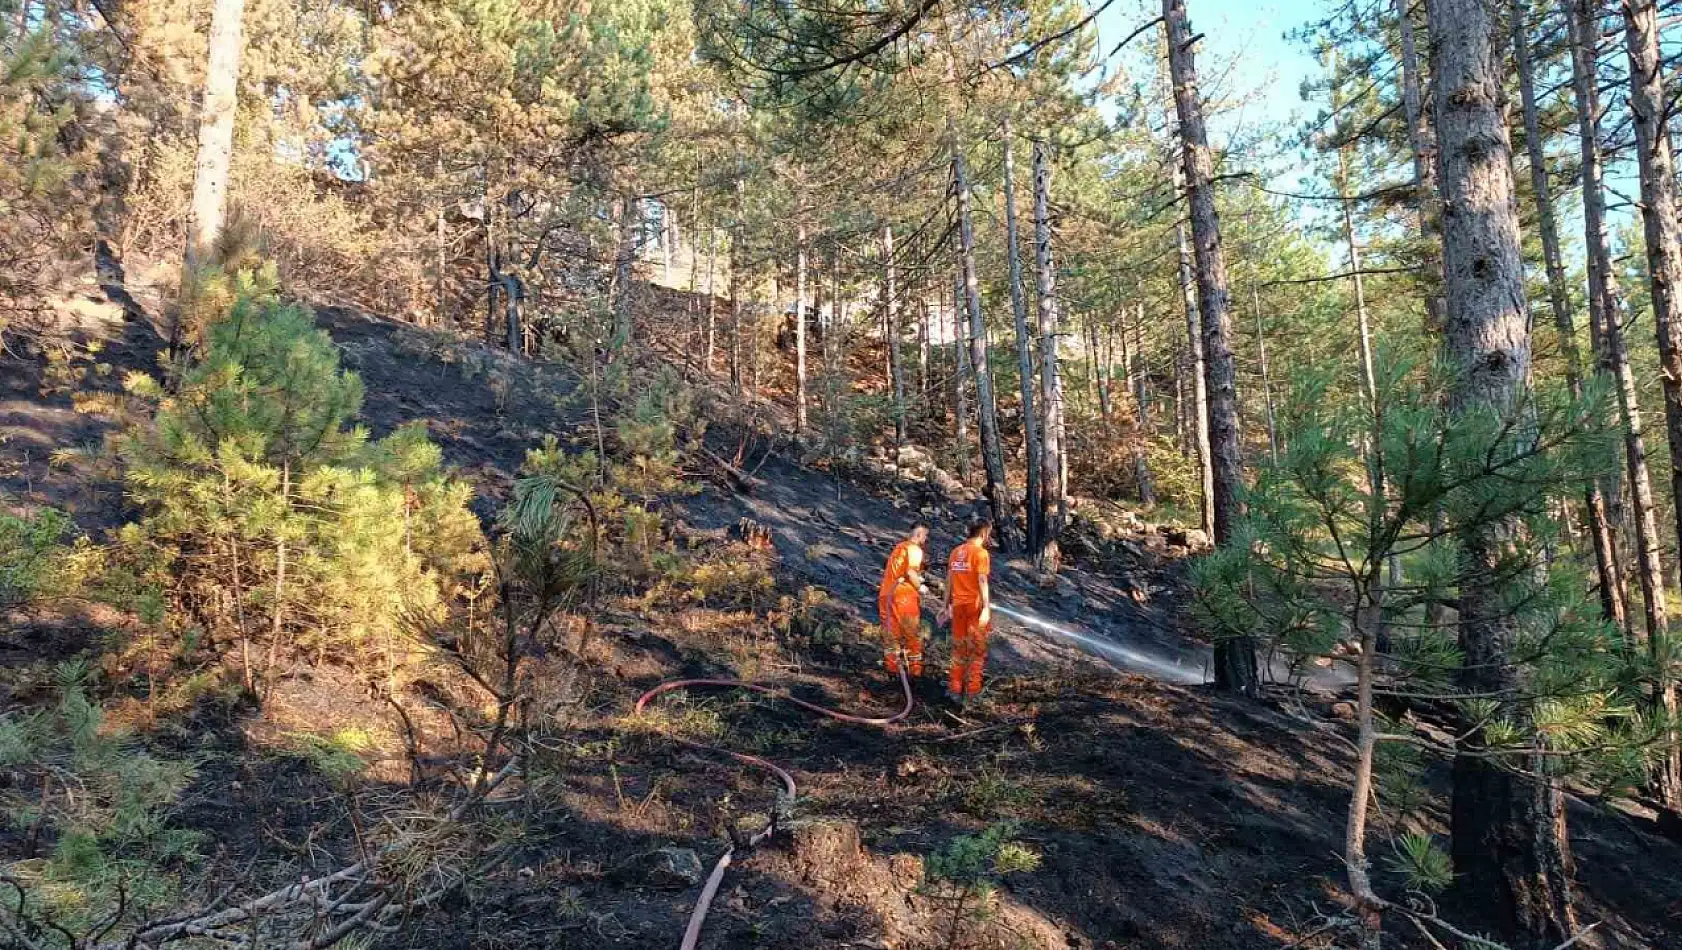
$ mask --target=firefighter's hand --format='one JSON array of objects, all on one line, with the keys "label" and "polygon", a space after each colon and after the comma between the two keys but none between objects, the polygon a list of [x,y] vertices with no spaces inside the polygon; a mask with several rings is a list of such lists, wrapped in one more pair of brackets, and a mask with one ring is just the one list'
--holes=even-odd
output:
[{"label": "firefighter's hand", "polygon": [[980,613],[978,620],[978,627],[983,630],[987,630],[991,628],[991,610],[990,606],[984,606]]},{"label": "firefighter's hand", "polygon": [[937,624],[941,625],[945,625],[949,623],[951,618],[951,611],[948,606],[942,605],[937,612]]}]

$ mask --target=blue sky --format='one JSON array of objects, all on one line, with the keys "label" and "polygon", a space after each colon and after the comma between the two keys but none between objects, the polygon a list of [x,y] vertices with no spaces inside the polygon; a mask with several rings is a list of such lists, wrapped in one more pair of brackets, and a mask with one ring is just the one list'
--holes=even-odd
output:
[{"label": "blue sky", "polygon": [[[1310,109],[1299,97],[1301,80],[1320,71],[1320,66],[1301,44],[1284,38],[1283,34],[1325,15],[1326,0],[1186,0],[1191,27],[1205,36],[1198,48],[1199,67],[1206,84],[1229,62],[1237,66],[1231,80],[1233,93],[1255,93],[1258,118],[1285,120],[1295,111]],[[1118,0],[1099,16],[1100,49],[1105,52],[1144,22],[1161,14],[1161,5],[1144,0]],[[1156,31],[1133,40],[1133,47],[1156,42]]]},{"label": "blue sky", "polygon": [[[1246,100],[1240,109],[1213,112],[1209,118],[1211,136],[1217,148],[1241,130],[1281,124],[1293,132],[1301,119],[1317,112],[1320,104],[1303,102],[1299,94],[1302,81],[1321,72],[1323,68],[1303,45],[1283,35],[1325,15],[1330,0],[1186,0],[1191,26],[1204,36],[1196,51],[1204,95]],[[1098,17],[1099,49],[1104,54],[1142,24],[1161,14],[1161,4],[1152,0],[1117,0]],[[1295,185],[1303,169],[1284,136],[1270,140],[1284,153],[1277,156],[1254,156],[1278,184]],[[1147,58],[1159,42],[1159,27],[1134,39],[1128,48],[1110,61],[1111,69],[1149,70]]]}]

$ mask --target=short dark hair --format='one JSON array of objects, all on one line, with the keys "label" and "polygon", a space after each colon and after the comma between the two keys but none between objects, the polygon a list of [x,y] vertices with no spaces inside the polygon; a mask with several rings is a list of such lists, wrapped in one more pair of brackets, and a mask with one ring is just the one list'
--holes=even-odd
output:
[{"label": "short dark hair", "polygon": [[910,532],[914,533],[920,529],[926,531],[932,531],[931,525],[926,520],[917,520],[912,523],[910,527]]},{"label": "short dark hair", "polygon": [[969,525],[967,537],[971,539],[979,537],[983,532],[994,528],[994,523],[990,517],[985,516],[981,516],[972,521]]}]

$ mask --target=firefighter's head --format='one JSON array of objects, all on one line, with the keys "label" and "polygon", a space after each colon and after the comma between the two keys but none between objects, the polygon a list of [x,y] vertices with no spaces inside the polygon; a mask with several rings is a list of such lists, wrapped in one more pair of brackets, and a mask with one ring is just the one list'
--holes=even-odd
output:
[{"label": "firefighter's head", "polygon": [[909,535],[910,540],[920,547],[926,545],[930,531],[929,524],[920,521],[913,524]]},{"label": "firefighter's head", "polygon": [[988,545],[992,536],[994,526],[992,520],[985,515],[976,519],[969,524],[967,537],[971,540],[978,540],[983,547]]}]

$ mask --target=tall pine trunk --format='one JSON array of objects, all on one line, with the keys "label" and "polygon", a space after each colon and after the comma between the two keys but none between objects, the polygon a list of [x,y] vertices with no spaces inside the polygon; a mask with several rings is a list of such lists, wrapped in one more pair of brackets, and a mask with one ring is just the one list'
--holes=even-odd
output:
[{"label": "tall pine trunk", "polygon": [[795,406],[795,426],[797,434],[804,434],[808,427],[808,377],[806,312],[807,266],[807,235],[804,223],[797,225],[796,248],[795,312],[796,380]]},{"label": "tall pine trunk", "polygon": [[920,404],[926,414],[929,403],[930,375],[929,366],[931,339],[931,304],[925,299],[920,299],[919,304],[918,355],[919,388],[921,400]]},{"label": "tall pine trunk", "polygon": [[1136,306],[1133,330],[1134,334],[1133,357],[1133,382],[1135,403],[1141,429],[1148,434],[1154,433],[1155,427],[1152,418],[1152,404],[1149,377],[1149,365],[1146,360],[1144,330],[1146,303],[1143,281],[1139,280],[1135,286],[1139,297]]},{"label": "tall pine trunk", "polygon": [[[1202,337],[1213,492],[1213,540],[1217,545],[1230,542],[1242,513],[1239,496],[1243,476],[1228,282],[1213,188],[1213,168],[1199,95],[1192,37],[1183,0],[1164,0],[1164,18],[1168,41],[1169,64],[1177,110],[1194,245]],[[1253,696],[1260,687],[1254,639],[1245,636],[1225,639],[1215,647],[1215,680],[1217,688]]]},{"label": "tall pine trunk", "polygon": [[[1145,445],[1149,427],[1143,382],[1142,361],[1136,347],[1129,342],[1129,328],[1126,318],[1128,310],[1124,306],[1119,337],[1121,349],[1122,368],[1125,394],[1134,401],[1134,431],[1129,441],[1134,475],[1140,505],[1148,509],[1156,504],[1154,482],[1146,454]],[[1137,302],[1138,320],[1143,320],[1144,303],[1142,299]]]},{"label": "tall pine trunk", "polygon": [[[1383,408],[1376,386],[1376,372],[1370,315],[1367,303],[1362,259],[1354,225],[1353,206],[1350,190],[1348,153],[1351,146],[1345,141],[1339,144],[1337,184],[1340,199],[1342,222],[1356,307],[1358,356],[1370,429],[1367,434],[1366,458],[1371,499],[1369,513],[1371,530],[1376,533],[1386,514],[1386,475],[1382,448]],[[1363,609],[1360,628],[1363,644],[1363,674],[1371,681],[1372,652],[1380,648],[1388,649],[1384,602],[1386,576],[1374,565],[1366,577],[1366,589],[1360,593]],[[1341,110],[1341,101],[1334,85],[1334,111]],[[1363,723],[1362,744],[1371,743],[1366,733],[1371,724]],[[1371,750],[1364,745],[1362,755],[1370,759]],[[1370,716],[1371,699],[1368,695],[1366,715]]]},{"label": "tall pine trunk", "polygon": [[[1643,219],[1651,295],[1660,354],[1667,431],[1672,465],[1672,490],[1679,538],[1682,538],[1682,297],[1682,207],[1678,204],[1676,174],[1668,124],[1669,104],[1664,86],[1656,0],[1625,0],[1625,36],[1628,53],[1631,93],[1630,100],[1639,164]],[[1673,730],[1654,784],[1660,801],[1670,810],[1682,810],[1682,744]],[[1665,668],[1658,638],[1650,640],[1659,669],[1654,698],[1665,718],[1674,724],[1677,714],[1677,689]]]},{"label": "tall pine trunk", "polygon": [[1259,289],[1255,279],[1254,267],[1252,269],[1251,286],[1256,332],[1259,369],[1263,389],[1265,413],[1270,456],[1276,464],[1278,460],[1280,447],[1277,426],[1277,416],[1271,384],[1270,366],[1264,329],[1263,313],[1259,296]]},{"label": "tall pine trunk", "polygon": [[972,199],[964,155],[955,125],[949,115],[947,123],[951,152],[953,181],[957,196],[960,263],[964,292],[964,302],[968,312],[970,357],[976,385],[976,398],[986,483],[984,489],[1001,546],[1011,547],[1014,533],[1010,519],[1011,505],[999,432],[975,254],[975,242],[971,211]]},{"label": "tall pine trunk", "polygon": [[1059,361],[1059,338],[1060,326],[1049,206],[1050,174],[1047,152],[1043,142],[1036,141],[1033,146],[1035,233],[1041,375],[1041,405],[1044,415],[1041,437],[1042,448],[1040,477],[1041,505],[1044,521],[1040,548],[1034,552],[1042,567],[1055,562],[1057,544],[1066,521],[1065,444],[1064,400]]},{"label": "tall pine trunk", "polygon": [[[1201,323],[1197,299],[1197,286],[1186,226],[1183,222],[1176,225],[1179,289],[1186,332],[1185,363],[1186,367],[1183,397],[1184,434],[1190,443],[1200,476],[1200,514],[1202,529],[1214,538],[1214,472],[1209,430],[1208,405]],[[1175,163],[1173,177],[1177,194],[1185,195],[1184,174],[1181,164]]]},{"label": "tall pine trunk", "polygon": [[693,232],[690,241],[687,269],[687,288],[689,296],[688,306],[692,321],[691,332],[686,360],[692,363],[694,354],[701,342],[701,330],[700,307],[698,295],[698,263],[699,240],[702,233],[699,212],[699,188],[695,187],[691,194],[691,225]]},{"label": "tall pine trunk", "polygon": [[742,303],[740,295],[740,286],[743,263],[742,256],[745,234],[744,208],[745,202],[745,180],[740,176],[740,162],[735,186],[736,212],[731,235],[729,254],[729,285],[731,324],[730,341],[730,377],[733,391],[739,401],[745,397],[745,378],[742,347]]},{"label": "tall pine trunk", "polygon": [[899,306],[895,254],[894,237],[891,224],[882,225],[881,248],[883,260],[883,280],[882,303],[884,314],[883,325],[888,368],[891,379],[896,443],[903,446],[908,440],[907,409],[900,346]]},{"label": "tall pine trunk", "polygon": [[1107,423],[1113,418],[1113,407],[1113,325],[1100,328],[1097,314],[1088,313],[1088,333],[1090,337],[1094,378],[1096,384],[1100,416]]},{"label": "tall pine trunk", "polygon": [[[243,44],[244,0],[214,0],[210,31],[207,66],[200,108],[200,120],[191,207],[183,270],[183,289],[187,289],[208,261],[224,226],[233,152],[233,138],[238,103],[237,88]],[[179,307],[171,325],[170,348],[173,353],[181,345],[181,318]]]},{"label": "tall pine trunk", "polygon": [[953,363],[955,426],[960,480],[968,486],[971,475],[969,437],[969,412],[967,396],[970,367],[966,328],[967,322],[964,317],[966,292],[962,267],[955,268],[952,317],[953,333]]},{"label": "tall pine trunk", "polygon": [[715,287],[717,230],[709,227],[708,239],[705,322],[704,361],[705,372],[709,375],[714,372],[716,348],[716,298]]},{"label": "tall pine trunk", "polygon": [[631,310],[632,280],[641,225],[641,203],[634,194],[625,191],[618,200],[618,235],[611,295],[614,320],[613,352],[619,353],[629,348],[633,335]]},{"label": "tall pine trunk", "polygon": [[[1435,107],[1441,152],[1446,313],[1444,353],[1454,372],[1447,407],[1453,416],[1493,413],[1509,419],[1528,411],[1531,350],[1509,138],[1499,99],[1504,70],[1495,50],[1499,27],[1494,8],[1480,0],[1432,0],[1429,13],[1431,47],[1435,52]],[[1480,729],[1466,735],[1453,765],[1451,825],[1455,871],[1467,897],[1487,903],[1503,929],[1538,941],[1565,941],[1574,931],[1562,797],[1550,780],[1524,777],[1485,756]],[[1532,722],[1527,677],[1511,653],[1520,626],[1495,579],[1504,571],[1505,551],[1520,540],[1522,525],[1511,517],[1460,526],[1459,642],[1464,658],[1458,685],[1470,694],[1502,697],[1502,715],[1524,731]],[[1514,425],[1503,455],[1525,452],[1529,425]],[[1546,767],[1538,756],[1525,765],[1545,775]]]},{"label": "tall pine trunk", "polygon": [[1043,448],[1033,392],[1035,379],[1030,330],[1027,321],[1027,311],[1020,256],[1019,231],[1015,200],[1013,134],[1007,118],[1003,132],[1003,160],[1008,267],[1017,351],[1025,449],[1027,534],[1029,550],[1036,553],[1043,548],[1045,533],[1045,507],[1040,483],[1043,460]]},{"label": "tall pine trunk", "polygon": [[1428,330],[1439,334],[1443,328],[1442,263],[1439,255],[1441,240],[1441,205],[1438,184],[1438,158],[1433,134],[1423,102],[1423,76],[1409,0],[1393,0],[1401,43],[1401,78],[1404,114],[1407,123],[1412,161],[1416,211],[1423,244],[1422,262],[1423,266]]},{"label": "tall pine trunk", "polygon": [[[1572,61],[1572,83],[1576,99],[1582,167],[1581,174],[1590,294],[1590,323],[1596,344],[1596,366],[1604,365],[1597,354],[1605,352],[1601,321],[1612,292],[1603,180],[1604,172],[1599,143],[1599,114],[1597,54],[1593,43],[1584,43],[1584,15],[1578,0],[1564,0]],[[1567,381],[1573,395],[1581,395],[1583,371],[1557,237],[1549,238],[1555,221],[1541,159],[1528,44],[1514,46],[1519,51],[1527,137],[1538,142],[1531,150],[1532,172],[1548,264],[1550,296],[1559,343],[1566,360]],[[1617,525],[1610,519],[1602,482],[1595,480],[1585,487],[1585,509],[1595,556],[1603,616],[1623,631],[1628,623],[1617,546]]]}]

